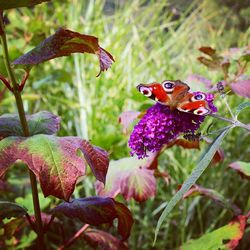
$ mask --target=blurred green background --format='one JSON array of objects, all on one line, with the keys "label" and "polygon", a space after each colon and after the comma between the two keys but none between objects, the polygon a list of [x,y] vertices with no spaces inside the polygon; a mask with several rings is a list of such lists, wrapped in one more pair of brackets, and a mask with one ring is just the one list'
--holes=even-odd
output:
[{"label": "blurred green background", "polygon": [[[78,135],[107,150],[111,159],[118,159],[129,156],[128,135],[122,134],[122,128],[118,121],[119,114],[127,110],[142,110],[143,105],[153,103],[138,93],[135,87],[140,82],[146,83],[168,79],[187,79],[190,74],[200,74],[215,83],[224,77],[218,72],[210,71],[196,59],[200,54],[198,48],[202,46],[211,46],[221,52],[231,47],[243,47],[249,43],[250,33],[249,23],[250,9],[250,1],[210,0],[144,1],[140,0],[130,1],[121,0],[65,1],[55,0],[49,3],[39,5],[34,8],[23,8],[6,12],[10,23],[6,26],[9,43],[10,55],[13,60],[31,49],[46,37],[54,33],[60,25],[81,33],[93,35],[99,38],[100,45],[111,53],[116,61],[109,70],[96,77],[99,70],[97,58],[89,54],[75,54],[69,57],[58,58],[35,67],[32,71],[23,93],[25,109],[29,113],[47,110],[62,117],[60,135]],[[186,179],[200,156],[202,151],[173,148],[164,152],[159,161],[159,170],[168,172],[171,177],[171,184],[167,185],[163,179],[158,179],[157,196],[141,204],[131,201],[127,203],[132,210],[135,220],[132,234],[128,241],[131,249],[175,249],[190,238],[196,238],[207,232],[226,224],[233,217],[230,212],[203,198],[198,197],[184,201],[172,212],[171,216],[161,229],[156,246],[152,247],[153,236],[159,213],[156,209],[164,202],[169,200],[176,191],[178,185]],[[225,152],[225,161],[216,167],[208,169],[199,181],[202,186],[216,190],[235,203],[245,212],[250,210],[249,183],[227,168],[228,163],[238,160],[250,161],[249,136],[240,129],[234,129],[222,146]],[[6,93],[0,103],[0,114],[16,112],[13,97]],[[94,179],[90,179],[75,191],[82,196],[95,194],[94,187]],[[234,108],[245,99],[237,96],[229,96],[230,107]],[[248,249],[249,229],[239,249]],[[219,114],[228,115],[222,103],[218,100]],[[214,129],[224,126],[219,120],[212,124]],[[249,113],[241,119],[249,123]],[[204,130],[212,122],[212,118],[208,118]],[[200,86],[192,86],[195,91]],[[0,68],[4,73],[2,61]],[[0,91],[4,90],[1,83]]]}]

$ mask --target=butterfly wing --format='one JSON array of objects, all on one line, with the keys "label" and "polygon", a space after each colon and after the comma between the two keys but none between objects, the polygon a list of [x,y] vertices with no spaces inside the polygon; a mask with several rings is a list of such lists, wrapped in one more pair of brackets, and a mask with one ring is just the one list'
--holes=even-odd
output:
[{"label": "butterfly wing", "polygon": [[166,80],[161,83],[156,83],[156,82],[149,84],[140,84],[136,87],[141,93],[147,97],[152,99],[157,102],[161,103],[161,104],[169,106],[173,108],[176,108],[177,103],[187,94],[189,90],[189,86],[186,84],[178,80],[174,81]]},{"label": "butterfly wing", "polygon": [[206,94],[201,92],[197,93],[188,93],[179,103],[176,108],[179,110],[179,111],[192,113],[196,115],[206,115],[210,113],[211,113],[211,111],[206,100]]}]

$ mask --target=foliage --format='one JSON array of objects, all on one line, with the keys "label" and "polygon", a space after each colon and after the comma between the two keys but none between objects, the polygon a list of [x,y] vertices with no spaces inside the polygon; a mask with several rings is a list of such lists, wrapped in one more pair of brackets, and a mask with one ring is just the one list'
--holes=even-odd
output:
[{"label": "foliage", "polygon": [[[108,249],[151,249],[157,222],[162,223],[154,248],[158,249],[193,248],[204,242],[222,247],[232,238],[231,248],[248,249],[249,232],[246,228],[249,203],[249,129],[249,71],[248,65],[249,57],[249,30],[246,25],[238,25],[242,15],[234,5],[229,12],[229,3],[218,7],[217,1],[158,1],[51,1],[29,8],[9,9],[47,1],[13,1],[3,6],[0,2],[1,9],[8,9],[4,14],[5,30],[7,34],[10,59],[18,88],[14,89],[12,80],[5,68],[4,62],[0,61],[1,84],[0,89],[0,169],[2,176],[0,183],[1,206],[8,207],[1,219],[0,248],[12,248],[33,247],[39,239],[38,221],[31,204],[32,185],[27,178],[27,169],[33,171],[39,181],[38,189],[41,211],[42,228],[45,234],[45,244],[52,249],[63,249],[72,245],[72,249],[90,249],[86,243],[94,247],[99,246]],[[172,141],[142,160],[129,156],[128,137],[133,126],[153,103],[138,93],[135,87],[140,82],[161,81],[165,79],[181,79],[189,85],[193,91],[213,92],[219,113],[213,117],[208,115],[198,134],[188,134]],[[28,139],[14,104],[16,92],[21,92],[29,134]],[[96,78],[96,62],[90,54],[79,55],[84,52],[96,55],[100,66],[100,72],[110,67],[112,62],[116,61],[108,71]],[[159,213],[165,208],[164,212],[159,221]],[[109,227],[114,223],[119,228]],[[231,220],[236,214],[238,219]],[[48,196],[41,200],[41,195]],[[15,218],[10,218],[9,211]]]}]

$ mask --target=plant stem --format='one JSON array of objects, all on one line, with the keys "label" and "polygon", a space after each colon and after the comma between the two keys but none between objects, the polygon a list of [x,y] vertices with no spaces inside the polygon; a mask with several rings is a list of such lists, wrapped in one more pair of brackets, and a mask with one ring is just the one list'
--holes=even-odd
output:
[{"label": "plant stem", "polygon": [[[0,33],[1,42],[3,50],[3,57],[5,66],[8,74],[9,80],[11,83],[13,89],[13,93],[15,97],[17,109],[18,109],[19,118],[22,126],[23,132],[25,137],[29,137],[29,129],[25,114],[22,98],[20,93],[18,84],[16,80],[10,64],[10,62],[7,43],[6,36],[4,29],[4,24],[2,12],[0,12],[0,25],[1,35]],[[36,232],[38,236],[37,248],[40,249],[45,249],[44,244],[44,239],[43,226],[41,216],[41,212],[39,202],[38,191],[37,186],[37,182],[35,174],[29,169],[29,173],[32,192],[33,202],[35,214],[36,222]]]},{"label": "plant stem", "polygon": [[245,129],[249,131],[250,131],[250,126],[247,125],[240,122],[241,121],[235,120],[234,120],[224,117],[221,116],[216,114],[209,114],[209,116],[225,121],[234,125]]},{"label": "plant stem", "polygon": [[57,249],[57,250],[61,250],[65,249],[65,248],[70,246],[77,238],[79,238],[82,233],[91,225],[88,224],[86,224],[76,232],[66,243]]}]

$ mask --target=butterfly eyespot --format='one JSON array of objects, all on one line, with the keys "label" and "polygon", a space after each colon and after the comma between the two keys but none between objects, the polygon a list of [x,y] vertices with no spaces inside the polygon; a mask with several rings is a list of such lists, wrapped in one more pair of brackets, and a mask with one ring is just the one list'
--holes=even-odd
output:
[{"label": "butterfly eyespot", "polygon": [[144,96],[149,97],[153,94],[152,93],[150,89],[142,86],[139,88],[139,90]]},{"label": "butterfly eyespot", "polygon": [[172,92],[174,88],[175,85],[176,84],[170,81],[163,81],[162,84],[162,86],[166,92]]},{"label": "butterfly eyespot", "polygon": [[197,109],[192,112],[196,115],[205,115],[209,113],[209,110],[205,108],[201,107]]},{"label": "butterfly eyespot", "polygon": [[191,98],[191,101],[198,101],[205,100],[206,99],[206,95],[202,93],[199,93],[195,95]]}]

